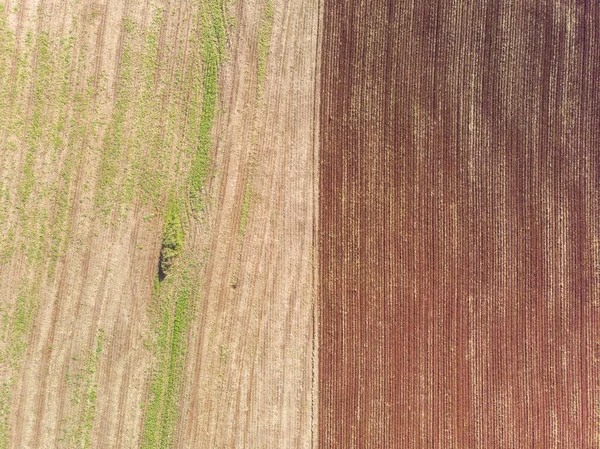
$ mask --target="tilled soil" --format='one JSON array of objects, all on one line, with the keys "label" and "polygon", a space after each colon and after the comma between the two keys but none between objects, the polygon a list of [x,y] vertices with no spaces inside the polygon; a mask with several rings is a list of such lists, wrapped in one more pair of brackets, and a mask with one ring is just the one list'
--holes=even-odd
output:
[{"label": "tilled soil", "polygon": [[318,223],[320,327],[319,368],[319,448],[590,448],[598,446],[600,261],[600,125],[600,6],[592,1],[476,2],[325,1],[323,6],[320,131],[319,219]]}]

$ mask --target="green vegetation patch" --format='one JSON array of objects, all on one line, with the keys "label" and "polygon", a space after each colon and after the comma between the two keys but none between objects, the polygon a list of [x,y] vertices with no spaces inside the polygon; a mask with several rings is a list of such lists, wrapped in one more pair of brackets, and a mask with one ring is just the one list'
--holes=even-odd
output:
[{"label": "green vegetation patch", "polygon": [[[196,273],[197,254],[187,254],[185,236],[181,213],[185,205],[194,213],[204,209],[204,190],[212,168],[211,153],[213,142],[211,134],[216,115],[220,63],[224,56],[226,34],[222,0],[205,0],[200,3],[196,21],[193,46],[200,51],[190,55],[190,68],[185,74],[176,73],[175,85],[188,92],[188,122],[191,128],[185,140],[193,145],[190,152],[191,160],[186,186],[179,190],[180,195],[171,200],[166,210],[159,274],[155,287],[155,303],[152,313],[154,317],[156,331],[154,348],[156,364],[153,370],[148,402],[146,406],[142,449],[164,449],[172,447],[178,418],[178,407],[184,378],[186,339],[196,299],[193,293],[198,286],[191,273]],[[168,112],[168,120],[173,122],[172,112]],[[173,263],[178,258],[178,264]],[[198,80],[197,73],[201,74]]]},{"label": "green vegetation patch", "polygon": [[[1,310],[3,348],[0,368],[7,372],[5,383],[0,385],[0,449],[10,446],[8,428],[13,381],[20,369],[39,304],[39,291],[34,288],[53,276],[57,261],[68,249],[75,198],[85,206],[91,204],[105,221],[116,211],[127,211],[133,202],[165,215],[160,267],[163,278],[157,285],[155,296],[156,364],[152,377],[143,436],[143,448],[171,447],[177,418],[177,407],[183,382],[185,342],[199,280],[191,281],[199,255],[186,252],[184,213],[204,209],[205,189],[211,172],[212,130],[217,112],[219,68],[225,54],[226,34],[223,0],[198,0],[194,5],[192,40],[186,44],[187,30],[168,43],[173,47],[161,48],[161,33],[172,18],[158,7],[148,24],[123,19],[124,34],[114,95],[106,73],[90,75],[88,48],[76,40],[84,31],[76,19],[67,35],[58,36],[48,31],[28,31],[16,55],[14,39],[0,5],[0,123],[9,139],[3,142],[5,154],[24,155],[4,158],[3,163],[18,164],[12,179],[0,178],[0,223],[11,231],[0,241],[2,261],[8,263],[15,251],[27,255],[28,276],[13,303]],[[95,348],[73,363],[66,381],[72,392],[72,416],[65,421],[62,443],[67,447],[89,447],[97,395],[96,372],[103,339],[100,331]],[[82,165],[92,163],[96,171],[77,194],[73,191]],[[15,221],[6,211],[17,210]],[[243,215],[248,216],[249,197]]]},{"label": "green vegetation patch", "polygon": [[180,253],[183,247],[184,239],[184,235],[181,221],[179,205],[174,201],[170,202],[166,216],[164,231],[160,257],[160,277],[163,278],[167,275],[175,259]]},{"label": "green vegetation patch", "polygon": [[27,348],[29,332],[38,310],[37,297],[37,289],[31,288],[18,295],[13,306],[7,310],[0,304],[2,350],[0,354],[0,367],[9,373],[0,386],[0,449],[8,448],[10,441],[10,408],[15,379],[14,373],[18,372]]},{"label": "green vegetation patch", "polygon": [[211,166],[211,159],[212,139],[211,132],[215,118],[218,93],[218,80],[219,66],[223,57],[225,46],[225,22],[223,17],[221,0],[208,0],[202,3],[200,16],[201,20],[200,27],[200,40],[202,68],[202,109],[198,132],[198,148],[193,158],[189,178],[191,205],[193,210],[199,211],[204,208],[202,194]]},{"label": "green vegetation patch", "polygon": [[179,399],[183,383],[186,343],[186,337],[192,314],[191,278],[186,271],[176,277],[169,277],[164,282],[157,286],[157,296],[156,313],[158,317],[157,324],[155,351],[158,362],[154,370],[147,407],[142,444],[143,449],[160,449],[172,447],[173,436],[178,416],[178,409]]},{"label": "green vegetation patch", "polygon": [[[67,110],[73,95],[72,68],[73,40],[71,36],[58,40],[45,31],[36,34],[27,31],[24,43],[15,55],[15,38],[8,28],[0,7],[0,123],[3,130],[3,149],[8,170],[0,170],[1,210],[16,210],[15,217],[2,216],[3,226],[8,228],[6,238],[2,238],[0,252],[3,263],[9,263],[15,251],[26,256],[27,271],[21,279],[14,280],[19,294],[11,301],[5,301],[0,307],[2,348],[0,355],[0,369],[5,373],[0,389],[0,448],[10,447],[10,407],[15,380],[20,372],[39,307],[40,286],[51,274],[48,263],[54,246],[60,246],[67,235],[57,229],[68,219],[68,182],[58,188],[52,173],[48,174],[48,159],[53,163],[51,171],[56,169],[68,178],[71,170],[63,162],[71,157],[63,152],[71,150],[64,138],[69,124],[77,122],[71,117],[67,118]],[[15,188],[12,195],[11,184]],[[16,156],[23,153],[22,159]]]},{"label": "green vegetation patch", "polygon": [[26,146],[26,156],[23,171],[18,188],[18,193],[21,201],[24,205],[28,200],[32,192],[36,181],[34,167],[36,160],[36,155],[43,147],[43,140],[45,128],[44,124],[46,119],[44,118],[46,106],[48,102],[48,94],[51,83],[52,63],[49,37],[47,33],[40,33],[37,38],[36,43],[36,63],[34,71],[33,102],[33,112],[29,118],[25,136]]},{"label": "green vegetation patch", "polygon": [[239,230],[239,235],[242,236],[245,234],[249,217],[250,208],[252,196],[252,191],[249,182],[245,188],[242,204],[241,211]]},{"label": "green vegetation patch", "polygon": [[257,73],[259,94],[262,92],[262,85],[265,79],[269,53],[270,51],[270,42],[272,30],[273,18],[273,5],[272,0],[267,0],[263,12],[260,22],[258,32],[257,55]]},{"label": "green vegetation patch", "polygon": [[121,70],[117,90],[117,98],[114,109],[111,122],[106,132],[101,149],[101,160],[99,169],[95,202],[97,207],[107,215],[112,208],[112,201],[116,200],[115,185],[117,180],[122,148],[123,147],[127,128],[126,119],[131,102],[133,78],[133,64],[134,54],[133,50],[129,45],[125,45],[121,59]]}]

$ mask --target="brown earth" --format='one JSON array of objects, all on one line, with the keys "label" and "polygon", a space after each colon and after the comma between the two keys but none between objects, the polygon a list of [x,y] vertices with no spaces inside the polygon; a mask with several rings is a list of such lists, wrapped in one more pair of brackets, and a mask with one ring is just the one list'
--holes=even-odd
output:
[{"label": "brown earth", "polygon": [[322,37],[319,214],[318,228],[320,325],[319,368],[319,448],[591,448],[600,445],[599,309],[600,305],[600,6],[595,1],[471,2],[401,2],[377,0],[370,2],[325,1]]}]

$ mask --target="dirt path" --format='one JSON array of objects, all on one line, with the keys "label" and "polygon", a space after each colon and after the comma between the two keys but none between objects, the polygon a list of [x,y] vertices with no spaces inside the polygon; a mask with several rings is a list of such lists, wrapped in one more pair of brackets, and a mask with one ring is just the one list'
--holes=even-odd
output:
[{"label": "dirt path", "polygon": [[319,404],[319,448],[592,448],[598,446],[599,359],[598,215],[600,206],[600,165],[598,116],[600,68],[598,63],[600,10],[596,2],[435,2],[325,2],[322,51],[319,230],[321,325]]}]

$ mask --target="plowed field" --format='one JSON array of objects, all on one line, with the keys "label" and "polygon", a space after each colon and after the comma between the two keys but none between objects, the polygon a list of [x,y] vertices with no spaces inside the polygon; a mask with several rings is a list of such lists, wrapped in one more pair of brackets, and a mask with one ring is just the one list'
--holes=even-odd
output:
[{"label": "plowed field", "polygon": [[325,1],[322,34],[319,229],[318,233],[320,316],[319,381],[319,448],[458,448],[595,448],[599,447],[600,369],[600,4],[592,1],[541,1],[519,2],[477,1]]},{"label": "plowed field", "polygon": [[598,449],[600,445],[600,3],[590,0],[411,0],[0,0],[0,449],[82,448],[415,449]]}]

